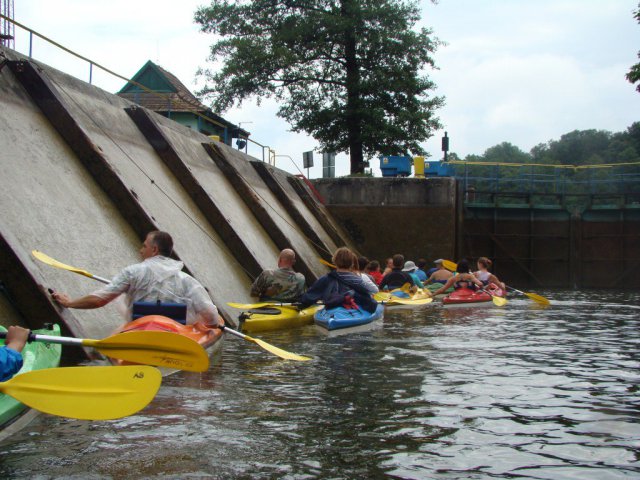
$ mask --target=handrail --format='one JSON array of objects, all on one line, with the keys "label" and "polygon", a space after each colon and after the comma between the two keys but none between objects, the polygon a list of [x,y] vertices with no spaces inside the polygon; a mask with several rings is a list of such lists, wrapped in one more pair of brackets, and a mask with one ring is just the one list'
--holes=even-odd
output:
[{"label": "handrail", "polygon": [[[160,98],[168,98],[168,94],[157,92],[135,81],[117,73],[95,62],[90,59],[75,52],[57,42],[9,17],[0,13],[0,18],[9,22],[30,33],[29,52],[28,57],[33,59],[32,44],[32,35],[36,36],[69,54],[88,63],[90,68],[89,76],[91,85],[94,66],[111,75],[138,87],[145,92]],[[194,109],[188,109],[189,112],[211,123],[219,126],[225,129],[225,135],[228,128],[227,126],[205,115]],[[262,148],[264,152],[264,148],[268,148],[271,151],[269,147],[247,137],[239,137]],[[262,159],[264,162],[264,153]]]}]

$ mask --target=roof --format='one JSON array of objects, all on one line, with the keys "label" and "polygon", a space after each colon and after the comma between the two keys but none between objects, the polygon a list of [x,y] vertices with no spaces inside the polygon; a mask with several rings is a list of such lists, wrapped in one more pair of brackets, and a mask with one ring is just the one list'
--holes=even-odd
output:
[{"label": "roof", "polygon": [[[149,60],[131,79],[134,83],[129,82],[116,94],[119,96],[158,113],[192,112],[203,115],[237,132],[237,136],[248,137],[251,133],[231,123],[215,113],[208,107],[199,101],[186,87],[180,80],[171,73]],[[136,84],[142,85],[152,92],[148,91]]]}]

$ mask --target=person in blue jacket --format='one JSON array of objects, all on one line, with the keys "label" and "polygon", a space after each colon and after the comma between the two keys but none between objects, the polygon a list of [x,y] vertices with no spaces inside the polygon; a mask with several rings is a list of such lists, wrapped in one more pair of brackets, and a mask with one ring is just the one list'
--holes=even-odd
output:
[{"label": "person in blue jacket", "polygon": [[335,251],[331,262],[336,266],[336,270],[320,277],[298,300],[301,310],[321,300],[328,306],[334,298],[344,297],[345,294],[351,294],[356,304],[361,308],[371,313],[377,309],[377,303],[371,296],[378,291],[374,283],[370,287],[359,274],[354,273],[355,265],[357,258],[349,248],[341,247]]},{"label": "person in blue jacket", "polygon": [[17,326],[10,326],[8,329],[5,344],[0,350],[0,381],[4,381],[8,380],[12,377],[22,368],[23,362],[21,352],[27,342],[30,330]]}]

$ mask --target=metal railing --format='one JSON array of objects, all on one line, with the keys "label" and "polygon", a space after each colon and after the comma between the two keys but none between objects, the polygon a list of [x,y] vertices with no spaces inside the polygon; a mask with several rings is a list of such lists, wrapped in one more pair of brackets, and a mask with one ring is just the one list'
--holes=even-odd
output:
[{"label": "metal railing", "polygon": [[[117,73],[112,70],[97,63],[92,60],[73,51],[51,39],[3,14],[0,13],[0,19],[13,25],[29,33],[28,50],[28,58],[34,58],[34,37],[40,38],[47,43],[80,60],[88,64],[88,83],[93,85],[94,67],[107,74],[136,86],[145,92],[163,98],[167,98],[168,94],[155,91],[131,79]],[[265,160],[265,149],[267,149],[267,162],[275,166],[275,151],[268,146],[249,138],[241,137],[244,140],[254,145],[259,149],[263,163]],[[227,135],[227,126],[217,121],[194,109],[189,111],[202,119],[219,126],[225,130],[225,138]],[[24,51],[19,53],[27,54]]]}]

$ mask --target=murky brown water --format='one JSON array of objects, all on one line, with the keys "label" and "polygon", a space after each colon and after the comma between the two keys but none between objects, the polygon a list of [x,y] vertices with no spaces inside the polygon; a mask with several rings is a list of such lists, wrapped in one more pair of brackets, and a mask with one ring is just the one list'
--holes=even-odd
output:
[{"label": "murky brown water", "polygon": [[140,414],[120,421],[94,422],[67,420],[42,415],[14,437],[0,444],[0,478],[275,478],[296,479],[319,478],[344,479],[374,478],[457,479],[511,478],[560,479],[599,479],[640,478],[640,294],[601,292],[539,292],[553,300],[553,306],[543,310],[524,297],[511,299],[507,308],[445,310],[438,306],[416,311],[387,312],[383,324],[369,332],[329,337],[310,327],[293,331],[254,335],[280,347],[315,357],[308,363],[283,362],[240,338],[227,337],[224,350],[206,374],[180,373],[166,379],[155,401]]}]

